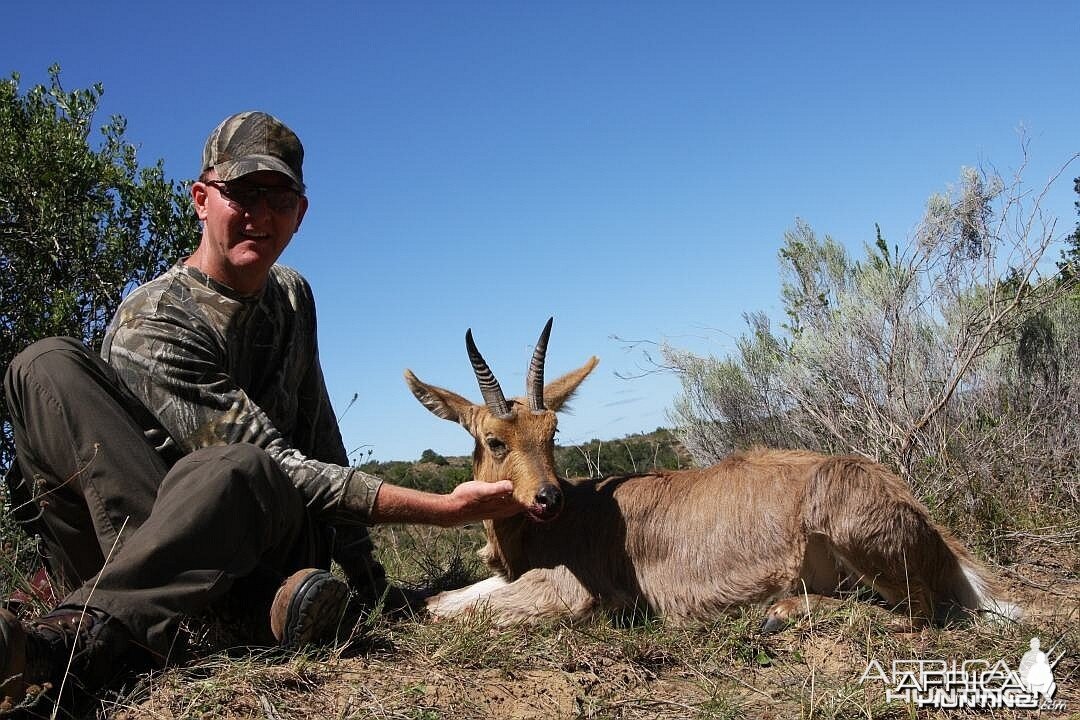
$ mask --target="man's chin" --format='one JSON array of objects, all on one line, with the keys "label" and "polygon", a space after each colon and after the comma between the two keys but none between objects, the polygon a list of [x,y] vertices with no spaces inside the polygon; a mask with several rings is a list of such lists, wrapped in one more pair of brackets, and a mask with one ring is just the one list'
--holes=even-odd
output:
[{"label": "man's chin", "polygon": [[268,272],[270,267],[274,264],[281,253],[267,244],[249,241],[237,245],[230,254],[230,258],[234,267],[238,270],[246,273],[259,274]]}]

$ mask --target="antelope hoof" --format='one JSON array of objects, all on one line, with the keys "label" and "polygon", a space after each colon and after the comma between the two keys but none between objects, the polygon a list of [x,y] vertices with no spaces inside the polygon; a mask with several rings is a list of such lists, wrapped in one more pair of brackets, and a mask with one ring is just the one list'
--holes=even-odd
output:
[{"label": "antelope hoof", "polygon": [[425,600],[424,605],[424,609],[427,619],[436,622],[443,620],[448,614],[445,610],[445,605],[439,601],[442,592]]},{"label": "antelope hoof", "polygon": [[802,605],[803,599],[797,595],[780,601],[772,605],[766,612],[766,618],[762,625],[761,632],[769,634],[781,631],[788,627],[803,611]]},{"label": "antelope hoof", "polygon": [[790,623],[790,620],[776,617],[771,615],[767,615],[765,620],[762,624],[761,631],[764,634],[773,634],[781,631],[787,628]]}]

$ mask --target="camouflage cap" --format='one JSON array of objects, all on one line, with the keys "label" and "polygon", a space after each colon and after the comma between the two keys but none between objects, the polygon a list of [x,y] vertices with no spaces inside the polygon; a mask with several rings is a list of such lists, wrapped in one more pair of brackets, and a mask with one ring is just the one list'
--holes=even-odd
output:
[{"label": "camouflage cap", "polygon": [[297,191],[303,193],[305,189],[302,170],[303,156],[303,147],[297,135],[276,117],[260,111],[247,111],[230,116],[217,126],[207,139],[203,152],[202,171],[214,168],[221,181],[230,181],[256,171],[265,170],[280,172],[288,177]]}]

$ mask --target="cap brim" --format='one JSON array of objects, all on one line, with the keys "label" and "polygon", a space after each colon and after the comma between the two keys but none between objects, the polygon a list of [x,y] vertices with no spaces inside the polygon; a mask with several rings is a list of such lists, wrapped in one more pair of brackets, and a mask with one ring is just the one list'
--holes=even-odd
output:
[{"label": "cap brim", "polygon": [[288,177],[296,192],[303,193],[305,189],[303,182],[299,179],[288,165],[278,158],[267,155],[254,155],[234,160],[222,162],[214,166],[214,170],[221,180],[228,182],[259,171],[271,171],[280,173]]}]

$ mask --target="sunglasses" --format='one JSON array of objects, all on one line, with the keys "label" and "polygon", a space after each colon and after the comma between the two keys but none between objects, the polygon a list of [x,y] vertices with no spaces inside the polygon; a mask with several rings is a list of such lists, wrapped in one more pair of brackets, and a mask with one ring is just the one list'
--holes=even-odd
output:
[{"label": "sunglasses", "polygon": [[264,186],[244,183],[209,180],[204,183],[213,187],[228,201],[247,209],[252,209],[258,206],[260,198],[264,198],[269,209],[276,211],[291,211],[297,207],[300,195],[295,189],[287,186]]}]

